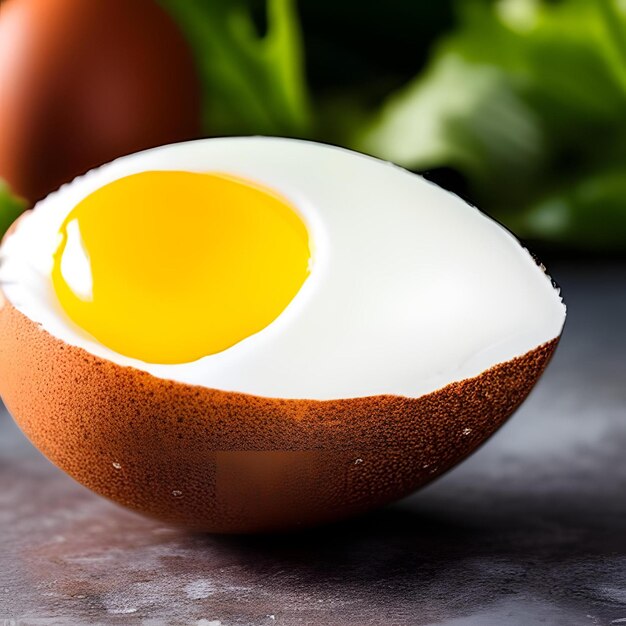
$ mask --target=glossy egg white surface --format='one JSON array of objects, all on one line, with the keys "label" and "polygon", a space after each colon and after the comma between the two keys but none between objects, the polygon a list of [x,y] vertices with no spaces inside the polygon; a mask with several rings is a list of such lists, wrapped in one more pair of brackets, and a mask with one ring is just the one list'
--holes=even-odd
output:
[{"label": "glossy egg white surface", "polygon": [[[109,360],[146,371],[157,377],[212,388],[280,398],[334,399],[389,394],[417,397],[521,355],[561,335],[566,310],[557,289],[533,258],[507,230],[456,196],[397,166],[339,148],[299,140],[253,137],[202,140],[162,147],[125,157],[86,174],[47,197],[23,218],[3,244],[0,277],[5,295],[16,308],[59,339]],[[308,227],[313,253],[310,277],[282,314],[269,326],[225,351],[185,364],[151,364],[125,357],[106,348],[69,320],[59,305],[51,281],[52,256],[58,244],[58,230],[66,215],[86,196],[115,179],[148,170],[178,170],[229,173],[270,187],[288,199]],[[80,280],[81,267],[76,263],[76,280]]]}]

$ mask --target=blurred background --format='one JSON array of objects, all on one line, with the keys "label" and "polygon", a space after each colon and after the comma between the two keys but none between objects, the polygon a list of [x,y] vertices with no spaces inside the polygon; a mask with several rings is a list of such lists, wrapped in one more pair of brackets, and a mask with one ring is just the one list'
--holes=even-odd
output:
[{"label": "blurred background", "polygon": [[626,3],[622,0],[393,0],[374,2],[319,0],[95,0],[2,0],[0,22],[0,180],[0,225],[4,230],[21,209],[81,172],[120,155],[155,145],[201,136],[263,134],[303,137],[345,146],[399,163],[458,193],[504,223],[537,250],[563,254],[620,255],[626,250]]}]

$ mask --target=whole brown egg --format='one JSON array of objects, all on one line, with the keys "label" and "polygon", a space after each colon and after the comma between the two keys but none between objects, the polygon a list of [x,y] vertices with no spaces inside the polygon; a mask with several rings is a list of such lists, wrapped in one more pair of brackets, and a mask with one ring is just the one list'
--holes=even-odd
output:
[{"label": "whole brown egg", "polygon": [[173,21],[154,0],[4,0],[0,5],[0,179],[5,179],[16,193],[34,202],[83,172],[119,156],[154,146],[196,137],[200,132],[200,85],[190,50]]}]

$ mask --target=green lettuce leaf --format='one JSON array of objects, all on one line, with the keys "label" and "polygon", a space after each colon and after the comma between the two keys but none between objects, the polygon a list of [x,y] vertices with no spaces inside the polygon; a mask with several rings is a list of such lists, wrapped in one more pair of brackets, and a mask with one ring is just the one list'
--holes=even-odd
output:
[{"label": "green lettuce leaf", "polygon": [[626,5],[618,0],[501,0],[491,3],[469,0],[459,3],[459,28],[436,46],[426,70],[404,88],[389,97],[380,111],[352,136],[350,145],[416,170],[453,166],[468,179],[474,200],[522,236],[553,241],[579,248],[626,250],[626,188],[618,180],[626,175]]},{"label": "green lettuce leaf", "polygon": [[204,121],[206,133],[211,135],[254,134],[306,136],[310,133],[311,111],[305,77],[301,34],[293,0],[267,0],[267,32],[260,36],[253,20],[250,9],[246,4],[232,0],[159,0],[179,24],[193,48],[204,87]]},{"label": "green lettuce leaf", "polygon": [[611,166],[606,170],[588,174],[566,187],[541,198],[516,215],[510,216],[508,221],[512,229],[523,233],[529,238],[538,240],[543,239],[562,241],[582,251],[619,251],[625,249],[626,235],[626,164]]},{"label": "green lettuce leaf", "polygon": [[0,179],[0,239],[19,215],[27,208],[27,204],[25,200],[14,195],[11,191],[8,185],[4,180]]}]

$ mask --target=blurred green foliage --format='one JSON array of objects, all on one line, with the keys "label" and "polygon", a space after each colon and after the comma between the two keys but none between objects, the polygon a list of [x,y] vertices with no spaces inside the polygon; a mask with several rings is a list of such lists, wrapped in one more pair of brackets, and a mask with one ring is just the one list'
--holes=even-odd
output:
[{"label": "blurred green foliage", "polygon": [[470,184],[472,198],[523,237],[555,242],[579,249],[626,251],[626,5],[615,0],[563,0],[557,3],[535,0],[503,0],[491,3],[471,1],[459,2],[460,25],[437,43],[426,69],[401,90],[389,96],[373,119],[356,132],[351,145],[417,170],[449,165],[464,173]]},{"label": "blurred green foliage", "polygon": [[27,205],[26,201],[12,194],[6,182],[0,179],[0,238],[14,221],[25,209]]},{"label": "blurred green foliage", "polygon": [[[372,0],[157,0],[178,22],[194,50],[205,93],[205,135],[261,134],[311,138],[360,150],[426,174],[468,198],[524,238],[574,250],[626,253],[626,0],[389,0],[384,3]],[[0,186],[0,214],[3,220],[20,205]]]},{"label": "blurred green foliage", "polygon": [[205,94],[204,121],[208,134],[263,134],[296,136],[308,134],[310,126],[310,107],[305,78],[301,34],[293,0],[267,0],[267,27],[263,36],[258,33],[249,5],[231,0],[158,0],[175,17],[193,47],[198,68],[202,78]]}]

